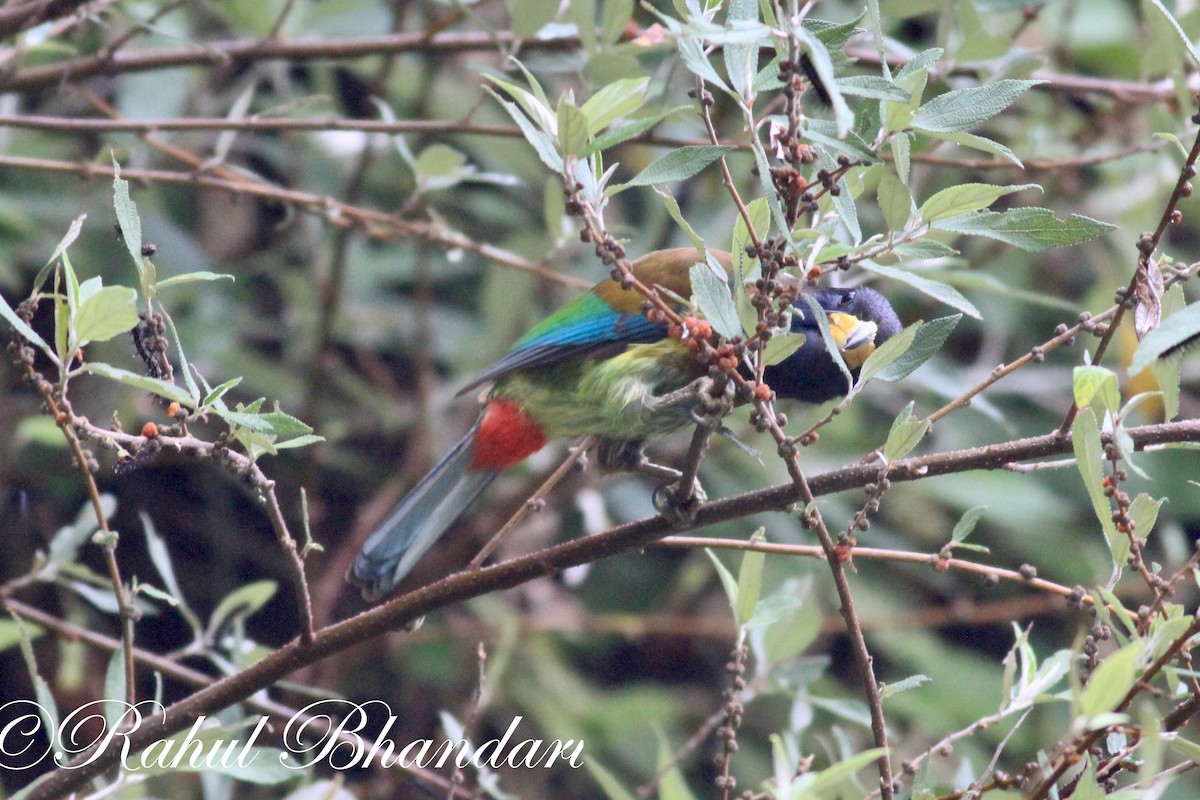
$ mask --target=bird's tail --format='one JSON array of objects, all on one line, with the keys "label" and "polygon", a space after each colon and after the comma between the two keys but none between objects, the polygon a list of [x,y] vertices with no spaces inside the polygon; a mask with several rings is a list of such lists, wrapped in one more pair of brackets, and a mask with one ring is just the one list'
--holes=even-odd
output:
[{"label": "bird's tail", "polygon": [[426,552],[478,497],[497,475],[497,470],[471,469],[474,452],[474,440],[480,426],[478,421],[461,441],[433,468],[395,509],[389,518],[365,543],[348,575],[349,580],[359,585],[368,600],[374,600],[387,594],[399,583]]}]

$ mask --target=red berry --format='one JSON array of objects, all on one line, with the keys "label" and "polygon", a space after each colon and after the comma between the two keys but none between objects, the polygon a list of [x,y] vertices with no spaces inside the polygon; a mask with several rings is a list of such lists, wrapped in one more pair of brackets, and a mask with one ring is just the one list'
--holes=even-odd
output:
[{"label": "red berry", "polygon": [[142,429],[141,434],[144,437],[150,439],[157,437],[158,433],[157,425],[153,422],[146,422]]},{"label": "red berry", "polygon": [[772,392],[769,386],[760,382],[754,389],[754,396],[756,400],[766,402],[771,400]]}]

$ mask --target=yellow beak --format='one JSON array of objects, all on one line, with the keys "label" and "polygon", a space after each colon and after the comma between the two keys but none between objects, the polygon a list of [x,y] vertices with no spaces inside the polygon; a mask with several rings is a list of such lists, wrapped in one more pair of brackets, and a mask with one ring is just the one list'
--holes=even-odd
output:
[{"label": "yellow beak", "polygon": [[853,370],[860,367],[875,349],[876,323],[863,321],[851,315],[838,312],[828,313],[831,336],[837,345],[848,367]]}]

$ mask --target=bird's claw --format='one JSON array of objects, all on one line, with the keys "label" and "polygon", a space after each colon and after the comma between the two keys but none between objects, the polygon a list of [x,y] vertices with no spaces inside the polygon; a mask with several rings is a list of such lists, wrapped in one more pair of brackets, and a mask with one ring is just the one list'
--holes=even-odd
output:
[{"label": "bird's claw", "polygon": [[678,482],[672,484],[659,486],[655,491],[652,498],[655,509],[668,518],[674,529],[685,529],[693,527],[700,507],[707,501],[707,495],[697,478],[693,484],[691,492],[684,497]]},{"label": "bird's claw", "polygon": [[706,427],[716,428],[722,418],[728,415],[733,409],[735,401],[735,385],[724,377],[717,379],[707,376],[703,376],[690,383],[688,389],[694,393],[696,402],[690,411],[690,417],[695,424]]}]

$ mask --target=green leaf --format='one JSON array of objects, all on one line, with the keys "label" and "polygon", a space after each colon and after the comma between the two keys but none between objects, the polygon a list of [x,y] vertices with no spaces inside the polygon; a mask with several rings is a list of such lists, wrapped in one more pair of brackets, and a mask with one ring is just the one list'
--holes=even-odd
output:
[{"label": "green leaf", "polygon": [[[762,649],[769,663],[778,664],[792,659],[803,651],[818,638],[821,628],[821,615],[818,606],[810,601],[807,592],[800,596],[786,595],[797,601],[797,605],[790,615],[769,626],[764,633]],[[759,603],[760,609],[768,602],[765,600]],[[751,627],[758,621],[751,620]]]},{"label": "green leaf", "polygon": [[951,541],[952,544],[962,544],[966,539],[974,530],[979,520],[988,507],[985,505],[979,505],[967,510],[962,516],[956,524],[952,532]]},{"label": "green leaf", "polygon": [[813,296],[809,294],[801,294],[802,298],[807,307],[804,313],[811,314],[817,323],[819,332],[826,351],[845,377],[848,384],[853,384],[853,379],[849,370],[830,331],[828,316],[824,310]]},{"label": "green leaf", "polygon": [[1145,0],[1146,4],[1152,9],[1158,12],[1175,31],[1184,45],[1184,50],[1190,57],[1194,66],[1200,67],[1200,55],[1197,51],[1191,39],[1171,12],[1162,4],[1161,0]]},{"label": "green leaf", "polygon": [[[758,68],[759,47],[757,43],[749,44],[740,44],[726,43],[722,49],[722,53],[731,86],[738,92],[744,103],[752,104],[755,95],[754,82]],[[731,28],[735,22],[758,22],[759,0],[730,0],[727,4],[726,23]]]},{"label": "green leaf", "polygon": [[1143,647],[1142,642],[1138,641],[1127,645],[1103,660],[1094,672],[1080,699],[1080,714],[1090,718],[1113,711],[1118,705],[1132,686],[1136,677],[1136,666]]},{"label": "green leaf", "polygon": [[731,573],[714,553],[710,548],[705,548],[705,552],[713,564],[717,572],[730,604],[731,609],[736,611],[738,604],[738,584]]},{"label": "green leaf", "polygon": [[129,193],[129,184],[120,177],[120,165],[113,156],[114,174],[114,206],[119,228],[124,242],[137,270],[143,295],[151,297],[153,293],[153,275],[142,253],[142,240],[140,219],[136,206]]},{"label": "green leaf", "polygon": [[1156,499],[1144,492],[1138,494],[1132,502],[1127,513],[1133,523],[1133,532],[1140,540],[1145,540],[1152,531],[1157,519],[1162,504],[1166,502],[1167,498]]},{"label": "green leaf", "polygon": [[807,791],[799,795],[792,795],[803,797],[816,797],[833,788],[852,777],[855,773],[873,763],[883,756],[886,752],[886,748],[873,748],[854,755],[817,773],[801,776],[795,785],[798,787],[803,786]]},{"label": "green leaf", "polygon": [[1042,252],[1051,248],[1068,247],[1096,238],[1116,228],[1116,226],[1074,213],[1064,220],[1058,220],[1050,209],[1023,207],[1000,212],[980,211],[938,220],[932,228],[967,235],[976,235],[1001,241],[1029,252]]},{"label": "green leaf", "polygon": [[764,366],[771,366],[781,363],[797,351],[805,343],[805,336],[801,334],[788,333],[773,336],[767,343],[763,350],[762,357]]},{"label": "green leaf", "polygon": [[[607,45],[611,45],[618,41],[632,17],[634,4],[632,0],[604,0],[601,10],[601,41]],[[548,4],[543,0],[533,0],[537,3],[554,7],[553,3]]]},{"label": "green leaf", "polygon": [[858,383],[860,386],[873,378],[881,371],[898,360],[912,345],[920,323],[914,323],[889,339],[873,351],[861,367]]},{"label": "green leaf", "polygon": [[923,674],[917,674],[894,683],[885,684],[880,686],[880,692],[881,698],[885,699],[900,693],[911,690],[931,681],[932,679]]},{"label": "green leaf", "polygon": [[1026,184],[1014,186],[997,186],[986,184],[968,183],[950,187],[936,193],[921,206],[920,213],[922,219],[927,223],[931,223],[988,207],[1002,196],[1032,188],[1041,188],[1035,184]]},{"label": "green leaf", "polygon": [[241,383],[242,377],[237,377],[223,383],[207,392],[200,405],[206,407],[217,403],[229,391]]},{"label": "green leaf", "polygon": [[553,3],[548,3],[543,0],[506,0],[511,29],[514,35],[521,38],[531,37],[554,19],[559,7]]},{"label": "green leaf", "polygon": [[235,281],[235,277],[231,274],[217,273],[209,271],[195,271],[175,276],[160,281],[155,285],[159,289],[188,283],[199,282],[205,282],[223,280]]},{"label": "green leaf", "polygon": [[682,110],[688,110],[690,106],[678,105],[644,116],[633,119],[612,128],[589,141],[588,145],[580,156],[585,157],[612,147],[636,137],[653,127],[665,118]]},{"label": "green leaf", "polygon": [[875,376],[877,380],[892,382],[900,380],[908,376],[936,354],[960,321],[962,314],[956,314],[920,323],[911,346],[902,356]]},{"label": "green leaf", "polygon": [[843,94],[887,101],[909,102],[910,92],[892,81],[884,77],[875,75],[845,77],[838,79],[837,85]]},{"label": "green leaf", "polygon": [[970,301],[954,288],[944,283],[930,279],[911,271],[894,268],[868,262],[861,262],[860,266],[869,271],[900,281],[917,289],[932,297],[977,319],[982,319],[980,312]]},{"label": "green leaf", "polygon": [[128,386],[152,393],[170,401],[175,401],[188,408],[195,409],[195,404],[190,395],[183,389],[172,383],[119,368],[100,362],[85,362],[82,367],[86,372],[117,381]]},{"label": "green leaf", "polygon": [[[652,188],[658,194],[672,219],[678,224],[683,232],[697,249],[698,253],[706,250],[704,241],[694,229],[690,223],[683,217],[682,212],[674,195],[657,187]],[[561,196],[561,187],[558,192]]]},{"label": "green leaf", "polygon": [[1000,113],[1025,92],[1044,81],[1006,79],[984,86],[951,91],[932,99],[918,110],[911,120],[912,127],[932,132],[945,132],[964,131]]},{"label": "green leaf", "polygon": [[609,800],[635,800],[634,795],[622,786],[614,774],[601,764],[597,758],[591,757],[584,760],[585,765],[595,781],[600,787],[605,797]]},{"label": "green leaf", "polygon": [[716,275],[711,267],[706,264],[695,264],[689,272],[692,290],[692,299],[696,306],[717,333],[724,338],[731,339],[740,335],[742,331],[736,308],[727,283],[723,278]]},{"label": "green leaf", "polygon": [[452,187],[461,182],[468,164],[467,156],[459,150],[441,143],[435,143],[425,148],[416,159],[413,169],[420,192],[435,191]]},{"label": "green leaf", "polygon": [[910,175],[911,149],[911,136],[905,133],[900,133],[893,136],[890,143],[893,156],[893,162],[898,176],[903,184],[907,187]]},{"label": "green leaf", "polygon": [[1142,339],[1135,351],[1128,370],[1130,376],[1137,375],[1158,359],[1169,357],[1200,335],[1200,302],[1192,304],[1162,320],[1158,327]]},{"label": "green leaf", "polygon": [[1119,386],[1116,374],[1106,368],[1094,365],[1076,366],[1073,372],[1073,385],[1074,401],[1077,407],[1082,408],[1090,406],[1094,400],[1099,400],[1102,408],[1115,414],[1120,406]]},{"label": "green leaf", "polygon": [[914,204],[908,188],[902,181],[895,170],[885,166],[881,174],[877,190],[877,195],[880,209],[888,226],[889,230],[898,232],[905,229],[914,210]]},{"label": "green leaf", "polygon": [[136,306],[137,294],[134,289],[120,286],[102,287],[84,301],[78,310],[76,320],[76,333],[78,345],[82,347],[91,341],[106,341],[118,335],[128,332],[138,324],[138,314]]},{"label": "green leaf", "polygon": [[285,439],[312,433],[312,428],[298,419],[280,411],[262,412],[235,411],[228,409],[214,408],[213,413],[236,426],[245,428],[251,431]]},{"label": "green leaf", "polygon": [[933,138],[958,144],[962,146],[999,156],[1005,160],[1023,169],[1023,164],[1020,160],[1008,147],[985,137],[966,132],[933,132],[917,129]]},{"label": "green leaf", "polygon": [[[740,626],[744,626],[753,618],[761,593],[762,574],[765,563],[765,552],[749,550],[744,552],[738,576],[737,603],[734,609],[735,619]],[[751,544],[765,541],[765,528],[760,527],[750,537]]]},{"label": "green leaf", "polygon": [[484,87],[486,91],[492,94],[518,126],[527,140],[533,147],[540,160],[553,172],[560,173],[564,170],[562,160],[555,147],[554,142],[549,133],[539,128],[524,114],[516,104],[506,100],[489,87]]},{"label": "green leaf", "polygon": [[727,153],[734,151],[736,147],[732,145],[688,145],[674,150],[651,163],[629,182],[611,187],[610,194],[614,194],[629,187],[678,182],[692,177]]},{"label": "green leaf", "polygon": [[[587,132],[589,136],[593,136],[613,122],[638,110],[645,102],[646,93],[651,79],[647,77],[632,79],[622,79],[609,84],[600,89],[582,105],[581,109],[588,121]],[[612,3],[605,2],[606,11]]]},{"label": "green leaf", "polygon": [[590,127],[588,118],[582,110],[576,106],[570,96],[567,95],[560,99],[557,110],[557,124],[559,148],[561,153],[564,157],[577,156],[582,152],[587,143]]},{"label": "green leaf", "polygon": [[217,606],[210,617],[207,630],[210,637],[215,637],[229,619],[236,614],[244,618],[253,615],[269,602],[278,590],[278,582],[271,580],[259,580],[244,585],[227,594]]},{"label": "green leaf", "polygon": [[677,45],[680,57],[686,67],[692,72],[706,82],[714,85],[731,95],[735,94],[715,70],[709,60],[699,39],[693,36],[679,36]]},{"label": "green leaf", "polygon": [[1116,567],[1123,569],[1130,545],[1128,538],[1116,530],[1109,501],[1103,492],[1102,479],[1102,449],[1096,417],[1091,409],[1084,407],[1077,416],[1072,428],[1072,445],[1077,465],[1097,517],[1100,521]]},{"label": "green leaf", "polygon": [[894,461],[905,456],[917,446],[932,426],[927,419],[914,418],[913,412],[916,401],[910,401],[892,423],[884,448],[884,457],[889,461]]},{"label": "green leaf", "polygon": [[[857,244],[863,239],[854,198],[844,177],[836,183],[841,188],[837,195],[832,196],[832,204],[850,235],[852,241]],[[822,147],[816,147],[818,163],[825,169],[831,172],[837,168],[836,162]]]}]

